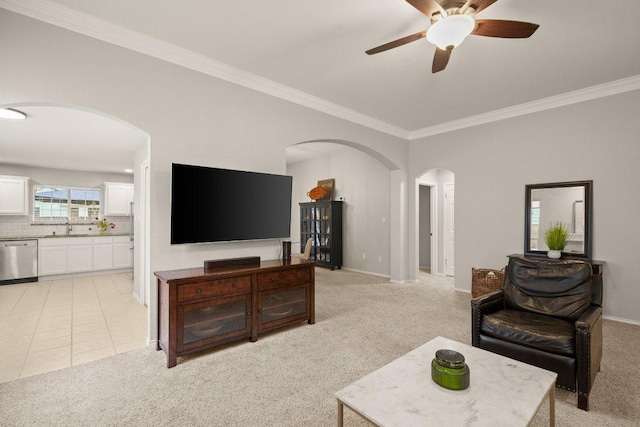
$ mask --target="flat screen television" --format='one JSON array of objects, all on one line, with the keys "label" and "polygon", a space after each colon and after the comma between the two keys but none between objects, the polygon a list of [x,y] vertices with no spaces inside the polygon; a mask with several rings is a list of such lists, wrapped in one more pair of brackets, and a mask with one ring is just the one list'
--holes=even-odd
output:
[{"label": "flat screen television", "polygon": [[201,243],[286,238],[290,236],[292,189],[292,177],[288,176],[177,164],[173,163],[172,168],[171,209],[171,244]]}]

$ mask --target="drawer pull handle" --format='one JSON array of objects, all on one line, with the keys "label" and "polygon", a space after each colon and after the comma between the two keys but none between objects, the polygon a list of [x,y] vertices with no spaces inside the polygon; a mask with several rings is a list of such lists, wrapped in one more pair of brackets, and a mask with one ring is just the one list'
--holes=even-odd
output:
[{"label": "drawer pull handle", "polygon": [[200,289],[199,287],[196,292],[199,293],[203,292],[202,291],[201,287]]},{"label": "drawer pull handle", "polygon": [[262,309],[258,309],[257,311],[258,313],[262,313]]},{"label": "drawer pull handle", "polygon": [[234,282],[232,285],[233,288],[237,288],[237,283]]},{"label": "drawer pull handle", "polygon": [[299,278],[300,278],[300,273],[298,272],[296,272],[296,277]]},{"label": "drawer pull handle", "polygon": [[274,276],[273,278],[272,276],[270,279],[271,282],[274,282],[275,280]]}]

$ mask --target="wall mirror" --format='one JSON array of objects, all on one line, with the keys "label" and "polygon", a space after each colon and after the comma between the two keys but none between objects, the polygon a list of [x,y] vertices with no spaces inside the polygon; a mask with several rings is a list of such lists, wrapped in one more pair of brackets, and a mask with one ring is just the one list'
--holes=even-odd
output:
[{"label": "wall mirror", "polygon": [[525,254],[533,254],[540,255],[545,254],[548,250],[545,240],[545,230],[552,224],[562,222],[569,230],[569,241],[563,252],[563,256],[583,258],[591,258],[592,188],[592,181],[578,181],[570,182],[526,185],[525,190]]}]

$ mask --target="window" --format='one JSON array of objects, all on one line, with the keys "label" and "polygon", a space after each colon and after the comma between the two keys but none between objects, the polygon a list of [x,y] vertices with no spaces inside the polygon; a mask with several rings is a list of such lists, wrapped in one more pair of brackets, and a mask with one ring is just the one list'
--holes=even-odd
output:
[{"label": "window", "polygon": [[72,221],[91,221],[100,215],[100,189],[94,189],[73,188],[44,186],[34,186],[34,222],[41,222]]}]

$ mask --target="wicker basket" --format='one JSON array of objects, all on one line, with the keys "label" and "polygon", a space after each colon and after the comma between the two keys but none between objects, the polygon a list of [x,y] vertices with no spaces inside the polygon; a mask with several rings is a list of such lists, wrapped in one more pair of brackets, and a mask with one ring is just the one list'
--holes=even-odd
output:
[{"label": "wicker basket", "polygon": [[321,199],[327,194],[327,190],[323,187],[317,186],[319,187],[315,187],[308,192],[307,194],[312,200],[316,201]]},{"label": "wicker basket", "polygon": [[500,270],[485,269],[481,268],[477,269],[472,267],[472,297],[475,298],[482,295],[496,291],[501,289],[504,277],[504,269]]}]

